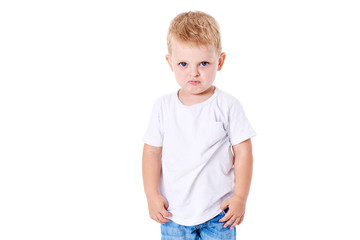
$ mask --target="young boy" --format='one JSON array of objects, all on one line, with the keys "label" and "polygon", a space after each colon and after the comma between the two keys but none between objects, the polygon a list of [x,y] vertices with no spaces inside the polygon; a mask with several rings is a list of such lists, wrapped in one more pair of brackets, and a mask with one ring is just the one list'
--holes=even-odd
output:
[{"label": "young boy", "polygon": [[226,56],[221,50],[221,42],[218,24],[214,18],[202,12],[189,12],[180,14],[173,19],[170,25],[167,38],[168,52],[166,59],[180,87],[178,91],[162,97],[155,102],[151,116],[150,122],[144,137],[143,162],[143,177],[145,193],[147,198],[150,217],[161,224],[162,239],[224,239],[228,240],[236,238],[235,227],[243,221],[246,202],[248,196],[252,174],[252,153],[251,138],[256,135],[245,115],[242,107],[238,100],[217,88],[213,84],[217,71],[221,70]]}]

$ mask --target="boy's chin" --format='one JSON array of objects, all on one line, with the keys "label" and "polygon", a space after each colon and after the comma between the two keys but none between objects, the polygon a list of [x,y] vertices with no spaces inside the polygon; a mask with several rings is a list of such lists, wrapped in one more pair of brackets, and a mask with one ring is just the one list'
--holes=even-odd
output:
[{"label": "boy's chin", "polygon": [[213,89],[212,86],[208,87],[198,86],[186,86],[181,88],[184,93],[190,95],[200,95],[209,93]]}]

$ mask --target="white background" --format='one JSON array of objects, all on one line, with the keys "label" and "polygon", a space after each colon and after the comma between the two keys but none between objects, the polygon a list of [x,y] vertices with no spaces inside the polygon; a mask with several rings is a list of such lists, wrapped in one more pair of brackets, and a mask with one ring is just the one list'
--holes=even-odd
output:
[{"label": "white background", "polygon": [[220,24],[223,40],[223,49],[227,54],[226,62],[216,81],[216,86],[238,98],[258,135],[253,139],[254,157],[254,175],[245,220],[237,229],[238,239],[293,239],[360,239],[359,153],[360,119],[359,111],[360,49],[360,10],[358,1],[343,0],[339,1],[312,0],[290,1],[142,1],[17,1],[0,2],[0,239],[77,239],[160,239],[160,226],[148,217],[146,199],[143,193],[141,171],[142,139],[154,100],[161,95],[175,91],[178,87],[165,60],[167,28],[171,19],[181,12],[191,10],[202,10],[214,16]]}]

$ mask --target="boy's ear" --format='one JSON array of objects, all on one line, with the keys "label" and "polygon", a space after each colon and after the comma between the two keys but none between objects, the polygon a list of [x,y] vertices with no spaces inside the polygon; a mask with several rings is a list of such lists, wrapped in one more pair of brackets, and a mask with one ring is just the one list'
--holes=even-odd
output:
[{"label": "boy's ear", "polygon": [[173,68],[171,60],[171,57],[168,53],[166,56],[166,59],[172,71],[173,71]]},{"label": "boy's ear", "polygon": [[226,57],[226,53],[222,52],[220,55],[218,62],[218,70],[219,72],[222,68]]}]

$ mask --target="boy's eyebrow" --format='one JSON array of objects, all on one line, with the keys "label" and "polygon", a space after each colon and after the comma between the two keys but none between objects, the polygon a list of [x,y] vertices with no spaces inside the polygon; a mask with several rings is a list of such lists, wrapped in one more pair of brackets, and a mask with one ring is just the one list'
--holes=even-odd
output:
[{"label": "boy's eyebrow", "polygon": [[[203,60],[199,60],[198,62],[209,62],[212,60],[204,58]],[[175,62],[187,62],[187,60],[181,59],[175,59]]]}]

